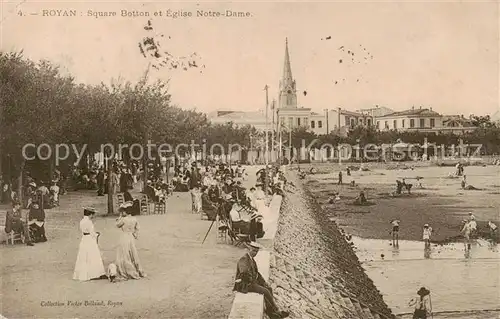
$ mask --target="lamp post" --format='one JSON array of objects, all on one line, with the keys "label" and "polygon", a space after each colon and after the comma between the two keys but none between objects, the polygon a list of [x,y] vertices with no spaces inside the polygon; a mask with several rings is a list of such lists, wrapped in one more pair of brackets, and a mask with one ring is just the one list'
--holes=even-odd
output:
[{"label": "lamp post", "polygon": [[265,165],[266,163],[265,172],[265,181],[264,190],[267,197],[268,193],[269,173],[268,167],[269,159],[269,144],[268,137],[269,133],[268,118],[268,107],[269,109],[268,92],[269,87],[266,83],[264,89],[266,92],[266,114],[265,112],[266,118],[266,124],[265,141],[266,145],[265,146],[265,153],[266,151],[265,158]]},{"label": "lamp post", "polygon": [[[271,160],[273,163],[276,159],[274,154],[275,152],[275,124],[274,126],[275,120],[275,104],[276,100],[274,99],[273,99],[271,107],[272,113],[272,124],[271,129],[272,127],[271,136],[272,136],[271,139],[272,143],[271,148],[272,155],[271,156]],[[267,100],[267,97],[266,98]]]},{"label": "lamp post", "polygon": [[265,161],[266,165],[268,164],[269,160],[269,134],[268,111],[269,105],[268,96],[268,92],[269,86],[266,84],[264,88],[264,89],[266,92],[266,110],[265,114],[266,120],[265,125],[266,123],[265,142],[266,143],[265,150],[266,154],[265,155]]},{"label": "lamp post", "polygon": [[328,109],[323,110],[325,111],[326,117],[326,134],[329,134],[329,122],[328,113]]},{"label": "lamp post", "polygon": [[[250,155],[248,159],[247,160],[251,163],[249,164],[253,165],[253,137],[251,133],[250,134],[250,148],[249,153]],[[251,160],[250,158],[251,155]]]}]

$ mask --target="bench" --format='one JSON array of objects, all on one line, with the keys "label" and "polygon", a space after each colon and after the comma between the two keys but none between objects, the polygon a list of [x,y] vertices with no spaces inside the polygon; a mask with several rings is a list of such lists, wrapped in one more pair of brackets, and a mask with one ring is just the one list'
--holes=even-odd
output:
[{"label": "bench", "polygon": [[[256,293],[249,293],[245,294],[237,292],[236,293],[228,319],[245,319],[249,318],[256,319],[260,319],[264,317],[264,296]],[[255,258],[259,271],[265,280],[269,281],[270,259],[270,252],[266,250],[261,250]]]}]

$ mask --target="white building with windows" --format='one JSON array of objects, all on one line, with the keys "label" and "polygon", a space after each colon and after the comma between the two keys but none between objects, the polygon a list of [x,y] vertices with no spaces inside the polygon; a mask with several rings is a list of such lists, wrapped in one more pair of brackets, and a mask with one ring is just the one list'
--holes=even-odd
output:
[{"label": "white building with windows", "polygon": [[413,130],[426,131],[433,130],[437,127],[443,127],[442,119],[442,115],[430,109],[424,108],[415,109],[413,106],[412,109],[403,111],[395,112],[382,116],[376,118],[376,128],[382,131],[387,130],[397,130],[402,131]]},{"label": "white building with windows", "polygon": [[436,134],[448,133],[459,134],[472,131],[477,128],[467,119],[462,116],[444,116],[432,110],[432,108],[418,108],[412,107],[412,109],[396,112],[381,116],[375,118],[377,129],[382,130],[415,131],[432,132]]}]

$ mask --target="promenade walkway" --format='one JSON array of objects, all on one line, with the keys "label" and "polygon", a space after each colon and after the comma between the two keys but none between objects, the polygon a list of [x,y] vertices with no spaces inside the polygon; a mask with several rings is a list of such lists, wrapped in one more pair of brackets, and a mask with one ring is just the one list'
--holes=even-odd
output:
[{"label": "promenade walkway", "polygon": [[[137,245],[143,266],[148,275],[146,279],[128,281],[112,284],[104,280],[80,283],[72,280],[73,271],[80,239],[78,224],[82,216],[82,207],[92,205],[102,212],[106,211],[106,197],[97,197],[95,192],[73,192],[61,197],[61,207],[47,210],[47,236],[49,241],[30,247],[23,245],[0,245],[1,260],[0,275],[1,282],[0,299],[1,314],[8,318],[27,318],[35,315],[40,318],[228,318],[234,295],[232,291],[234,273],[237,261],[244,251],[230,245],[216,244],[215,228],[202,246],[201,242],[211,223],[191,213],[190,193],[176,193],[169,198],[167,215],[138,216],[141,229]],[[115,217],[97,216],[94,221],[97,231],[102,232],[99,242],[105,266],[113,261],[120,232],[115,226]],[[6,220],[3,207],[0,213],[0,225]],[[255,176],[255,169],[249,168],[249,177]],[[255,182],[253,177],[246,183],[246,187]]]}]

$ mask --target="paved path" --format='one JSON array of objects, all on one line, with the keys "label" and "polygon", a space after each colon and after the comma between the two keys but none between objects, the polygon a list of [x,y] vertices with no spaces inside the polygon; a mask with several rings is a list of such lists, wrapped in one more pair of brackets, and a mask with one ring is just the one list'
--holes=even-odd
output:
[{"label": "paved path", "polygon": [[[61,196],[62,207],[47,211],[47,232],[48,242],[37,244],[33,247],[22,245],[9,246],[1,244],[0,252],[2,256],[0,302],[3,315],[9,318],[29,318],[35,314],[39,318],[227,318],[233,298],[232,289],[235,265],[243,251],[230,245],[216,244],[214,231],[202,246],[201,242],[210,224],[198,216],[190,213],[191,205],[189,193],[175,193],[169,200],[169,210],[166,215],[138,216],[141,230],[137,244],[142,263],[149,278],[112,284],[104,280],[81,283],[71,280],[80,239],[78,224],[82,214],[82,206],[92,205],[105,212],[106,197],[97,197],[94,192],[79,192]],[[115,217],[98,217],[95,221],[96,230],[101,232],[100,245],[105,265],[113,261],[120,232],[114,225]],[[85,301],[103,301],[104,305],[85,305]],[[62,306],[47,306],[46,302],[60,302]],[[0,217],[2,224],[5,219],[3,211]]]}]

